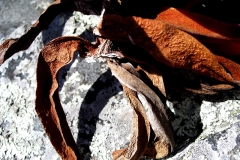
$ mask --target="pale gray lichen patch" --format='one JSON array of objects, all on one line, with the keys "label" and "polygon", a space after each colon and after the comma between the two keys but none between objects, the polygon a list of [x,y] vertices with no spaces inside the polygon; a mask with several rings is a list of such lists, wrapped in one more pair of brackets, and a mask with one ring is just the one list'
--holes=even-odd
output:
[{"label": "pale gray lichen patch", "polygon": [[[39,53],[39,49],[43,46],[41,40],[41,35],[39,35],[33,43],[28,50],[18,53],[8,60],[1,66],[0,71],[1,75],[0,80],[0,107],[1,105],[0,114],[0,126],[1,124],[0,133],[0,157],[6,159],[32,159],[33,157],[37,159],[41,157],[47,157],[46,150],[52,150],[55,152],[52,147],[50,148],[47,146],[51,146],[49,141],[44,132],[41,125],[39,126],[40,122],[36,114],[35,109],[36,72],[37,58]],[[18,37],[24,33],[28,28],[25,24],[18,29],[12,33],[9,37]],[[55,158],[59,156],[55,154]],[[51,155],[48,156],[52,157]]]},{"label": "pale gray lichen patch", "polygon": [[92,42],[96,40],[95,39],[91,31],[97,24],[99,20],[99,17],[97,16],[91,16],[85,15],[79,12],[65,12],[67,13],[62,13],[57,16],[51,23],[48,28],[48,29],[43,31],[43,40],[44,44],[55,38],[62,36],[81,36],[86,39]]},{"label": "pale gray lichen patch", "polygon": [[[110,98],[108,102],[101,112],[99,116],[99,120],[97,122],[96,127],[96,131],[93,137],[92,142],[90,148],[92,152],[92,157],[94,157],[97,159],[102,159],[102,160],[111,158],[111,155],[114,150],[119,149],[125,147],[130,140],[131,127],[132,123],[132,113],[131,108],[125,98],[124,100],[122,96],[122,90],[117,96]],[[121,131],[121,134],[112,134],[118,132]]]},{"label": "pale gray lichen patch", "polygon": [[173,102],[174,108],[173,112],[175,113],[174,120],[172,121],[172,125],[177,136],[196,136],[198,131],[195,127],[196,127],[196,124],[200,122],[200,118],[199,114],[200,108],[200,104],[195,101],[191,100],[191,98],[187,98],[183,100],[185,101],[179,102],[175,101]]},{"label": "pale gray lichen patch", "polygon": [[173,128],[175,137],[175,141],[177,148],[178,148],[185,144],[186,143],[190,143],[186,141],[191,141],[195,139],[202,131],[202,126],[200,114],[201,105],[201,101],[198,100],[198,95],[182,93],[181,92],[177,92],[174,94],[169,94],[168,97],[167,106],[171,110],[167,113],[173,112],[169,115]]},{"label": "pale gray lichen patch", "polygon": [[239,121],[239,119],[238,117],[240,113],[238,112],[240,109],[240,102],[236,100],[235,101],[229,100],[227,100],[227,101],[219,103],[213,103],[204,101],[202,106],[201,109],[201,116],[203,124],[203,129],[205,129],[209,133],[216,132],[220,132],[225,129],[229,127],[229,125],[233,124]]},{"label": "pale gray lichen patch", "polygon": [[[179,129],[182,124],[183,131],[182,129],[180,133],[183,135],[186,134],[185,140],[190,139],[190,144],[183,146],[181,150],[176,152],[172,157],[167,159],[188,159],[192,160],[197,159],[238,159],[235,157],[239,157],[239,145],[240,147],[238,136],[239,138],[239,111],[238,113],[240,107],[238,98],[239,92],[235,90],[234,92],[226,92],[226,94],[220,94],[211,98],[207,96],[203,96],[195,95],[190,96],[186,94],[188,96],[181,95],[180,97],[177,93],[177,98],[169,98],[170,100],[177,99],[174,101],[170,101],[166,103],[175,116],[172,121],[173,126],[175,131],[175,135],[178,135]],[[198,137],[195,137],[194,142],[191,142],[191,138],[194,134],[193,135],[189,134],[189,124],[192,128],[193,126],[192,130],[198,130]],[[175,140],[180,147],[179,143],[185,143],[180,140],[182,136],[176,136]],[[185,124],[181,122],[186,119],[190,121]],[[197,123],[201,123],[201,130],[199,130]],[[236,99],[234,100],[227,100],[229,99]]]},{"label": "pale gray lichen patch", "polygon": [[35,20],[37,20],[36,19],[49,3],[49,2],[53,2],[53,0],[45,0],[37,1],[37,3],[33,4],[34,2],[34,0],[28,1],[30,0],[17,0],[19,1],[11,0],[0,0],[0,13],[1,17],[0,22],[0,31],[3,36],[7,36],[17,28],[24,23],[26,23],[28,24]]},{"label": "pale gray lichen patch", "polygon": [[218,133],[208,135],[208,137],[203,138],[199,138],[193,143],[184,149],[184,151],[178,153],[173,157],[169,159],[187,159],[191,160],[200,159],[204,159],[208,160],[215,159],[235,159],[237,160],[239,157],[239,152],[234,152],[233,154],[233,150],[238,151],[240,151],[237,149],[235,150],[236,147],[239,148],[239,143],[236,142],[238,136],[239,130],[239,123],[235,124],[223,131]]},{"label": "pale gray lichen patch", "polygon": [[30,3],[30,5],[31,3],[36,10],[37,10],[41,9],[39,10],[44,10],[45,9],[53,2],[55,1],[53,0],[40,0],[42,1],[36,0],[31,0]]}]

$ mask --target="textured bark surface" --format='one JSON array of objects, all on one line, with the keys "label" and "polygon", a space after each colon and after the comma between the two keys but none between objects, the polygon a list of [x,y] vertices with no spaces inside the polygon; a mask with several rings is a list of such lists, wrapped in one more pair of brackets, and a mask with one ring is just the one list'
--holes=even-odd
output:
[{"label": "textured bark surface", "polygon": [[[204,75],[209,76],[218,80],[239,85],[240,75],[235,74],[234,78],[226,72],[229,70],[231,74],[231,67],[234,71],[234,67],[229,66],[226,65],[227,70],[219,63],[217,58],[212,52],[193,37],[186,33],[182,31],[172,27],[156,19],[152,20],[135,17],[123,17],[116,15],[105,15],[99,25],[99,31],[101,35],[107,38],[112,39],[117,41],[130,42],[142,48],[146,51],[157,61],[174,68],[185,68]],[[240,67],[236,63],[235,66]],[[137,53],[133,56],[138,56]],[[225,61],[222,61],[223,66]],[[229,62],[234,63],[229,60]]]},{"label": "textured bark surface", "polygon": [[87,42],[81,38],[73,37],[62,37],[54,40],[50,42],[43,48],[41,52],[38,60],[37,73],[37,79],[36,102],[36,111],[43,124],[44,128],[50,139],[53,145],[62,158],[63,159],[82,159],[79,152],[76,144],[74,140],[66,119],[66,116],[62,108],[59,97],[58,90],[57,74],[61,68],[72,62],[74,58],[74,54],[76,51],[83,52],[84,46],[90,46]]}]

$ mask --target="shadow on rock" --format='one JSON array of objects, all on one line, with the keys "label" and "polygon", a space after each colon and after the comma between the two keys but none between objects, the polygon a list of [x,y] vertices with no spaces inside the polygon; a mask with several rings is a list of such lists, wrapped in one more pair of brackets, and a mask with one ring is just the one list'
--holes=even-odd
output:
[{"label": "shadow on rock", "polygon": [[82,149],[84,157],[88,154],[90,153],[90,148],[89,150],[90,143],[94,134],[96,130],[96,124],[100,119],[99,120],[99,115],[102,110],[106,105],[110,98],[122,91],[122,88],[120,84],[116,78],[112,76],[111,72],[112,71],[108,70],[99,77],[97,81],[93,84],[87,93],[81,105],[79,113],[79,122],[78,126],[79,130],[78,136],[77,143]]}]

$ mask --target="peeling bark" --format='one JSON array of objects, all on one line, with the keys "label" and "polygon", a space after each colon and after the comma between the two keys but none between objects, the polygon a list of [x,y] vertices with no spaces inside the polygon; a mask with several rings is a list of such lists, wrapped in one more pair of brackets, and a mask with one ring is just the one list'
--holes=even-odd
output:
[{"label": "peeling bark", "polygon": [[75,51],[84,52],[84,48],[90,44],[81,38],[73,37],[62,37],[54,40],[48,43],[42,50],[38,60],[37,73],[37,80],[36,101],[36,105],[35,109],[43,125],[45,130],[51,141],[56,150],[63,159],[81,159],[81,157],[66,120],[66,117],[61,105],[58,93],[58,89],[57,74],[60,68],[62,68],[73,60],[74,54]]}]

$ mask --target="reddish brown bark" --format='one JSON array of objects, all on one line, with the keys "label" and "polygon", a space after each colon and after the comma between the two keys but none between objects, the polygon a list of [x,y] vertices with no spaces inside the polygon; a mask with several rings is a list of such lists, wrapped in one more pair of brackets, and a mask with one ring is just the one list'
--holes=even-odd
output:
[{"label": "reddish brown bark", "polygon": [[71,132],[67,123],[65,114],[63,110],[59,99],[58,90],[57,74],[60,69],[72,61],[74,56],[74,52],[77,51],[82,52],[85,47],[91,44],[80,38],[74,37],[62,37],[54,40],[50,42],[44,47],[39,56],[37,70],[37,79],[36,102],[36,111],[38,115],[41,120],[45,130],[51,141],[56,150],[63,159],[81,159],[81,156],[78,150],[78,148],[72,136]]}]

